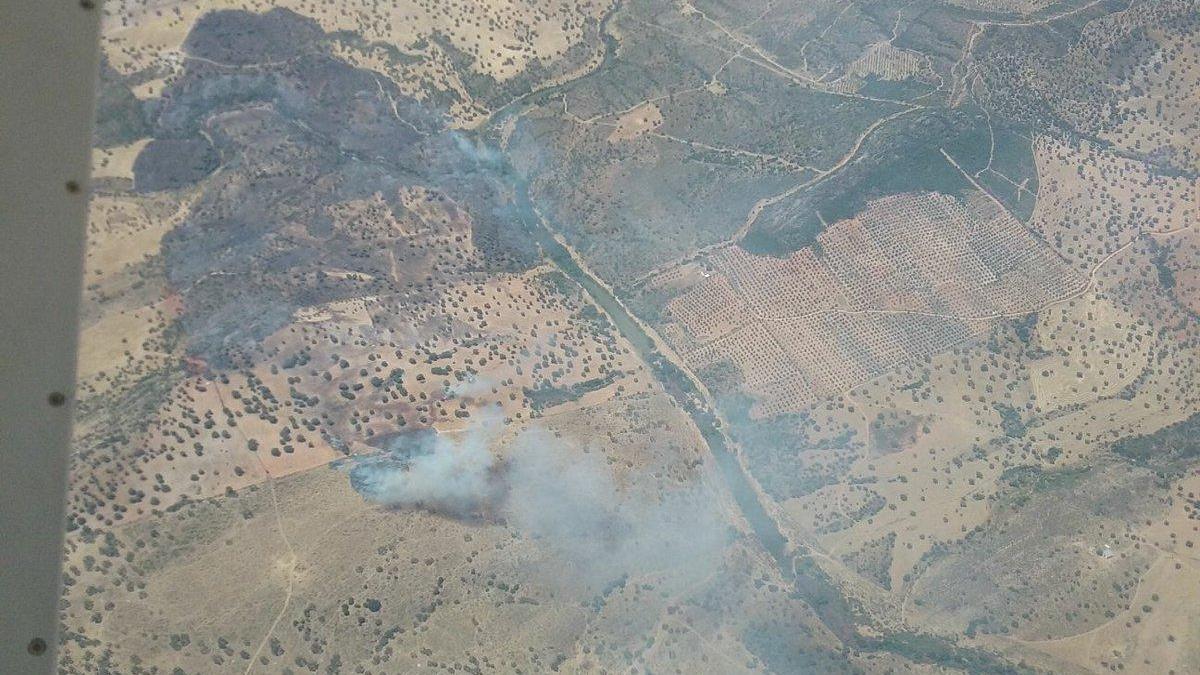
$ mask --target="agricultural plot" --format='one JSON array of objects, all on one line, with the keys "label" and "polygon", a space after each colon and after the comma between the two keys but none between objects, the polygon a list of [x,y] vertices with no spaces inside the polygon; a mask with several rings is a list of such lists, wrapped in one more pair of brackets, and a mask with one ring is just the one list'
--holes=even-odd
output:
[{"label": "agricultural plot", "polygon": [[[741,375],[748,389],[778,388],[780,383],[793,382],[792,411],[798,411],[822,397],[847,390],[903,362],[926,358],[985,331],[993,322],[1025,314],[1078,292],[1087,283],[1000,207],[978,192],[965,204],[941,194],[903,195],[876,201],[854,219],[833,224],[818,239],[817,245],[781,259],[753,255],[736,246],[721,250],[705,259],[713,274],[667,303],[668,320],[677,321],[682,330],[667,332],[678,340],[674,347],[702,368],[715,360],[715,354],[746,354],[763,362],[756,367],[731,355],[733,364],[747,364]],[[742,332],[726,337],[740,322]]]}]

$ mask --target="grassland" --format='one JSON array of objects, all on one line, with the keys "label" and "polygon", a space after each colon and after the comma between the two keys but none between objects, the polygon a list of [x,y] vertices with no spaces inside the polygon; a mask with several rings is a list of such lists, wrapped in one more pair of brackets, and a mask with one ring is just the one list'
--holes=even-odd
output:
[{"label": "grassland", "polygon": [[60,672],[666,672],[689,673],[1195,672],[1200,666],[1196,616],[1200,489],[1194,429],[1200,409],[1200,291],[1195,113],[1197,12],[1188,0],[1113,2],[545,2],[245,3],[224,0],[189,6],[160,2],[106,3],[60,633]]}]

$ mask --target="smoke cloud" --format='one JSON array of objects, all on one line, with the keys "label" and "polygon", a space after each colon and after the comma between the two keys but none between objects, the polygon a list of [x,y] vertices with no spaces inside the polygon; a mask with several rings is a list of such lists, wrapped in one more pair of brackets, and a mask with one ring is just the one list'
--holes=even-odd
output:
[{"label": "smoke cloud", "polygon": [[455,383],[450,386],[446,389],[447,393],[453,398],[469,397],[475,397],[487,394],[492,391],[494,383],[489,378],[472,376]]},{"label": "smoke cloud", "polygon": [[476,422],[467,432],[456,437],[440,435],[404,439],[402,448],[394,448],[383,456],[363,459],[351,471],[351,483],[366,499],[395,508],[423,508],[457,518],[475,519],[482,514],[500,518],[556,555],[582,582],[599,583],[621,576],[665,572],[678,581],[696,581],[715,572],[723,550],[734,533],[716,506],[716,496],[702,485],[653,495],[618,484],[611,470],[596,453],[585,453],[539,427],[522,431],[510,445],[507,458],[501,461],[492,451],[502,429],[497,419]]},{"label": "smoke cloud", "polygon": [[369,500],[398,508],[422,508],[457,516],[476,514],[494,502],[502,486],[497,479],[495,459],[489,449],[500,429],[495,421],[488,420],[474,425],[458,438],[429,432],[404,435],[396,438],[382,455],[366,458],[353,466],[350,473],[352,487]]}]

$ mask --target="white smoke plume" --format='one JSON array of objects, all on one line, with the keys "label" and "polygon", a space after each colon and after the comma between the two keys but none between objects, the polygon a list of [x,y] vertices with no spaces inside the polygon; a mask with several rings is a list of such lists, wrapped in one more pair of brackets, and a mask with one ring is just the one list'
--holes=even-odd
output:
[{"label": "white smoke plume", "polygon": [[697,580],[714,572],[722,551],[734,533],[716,506],[716,496],[701,486],[654,497],[619,487],[609,467],[594,453],[586,454],[541,428],[523,431],[511,444],[508,456],[502,463],[492,451],[501,431],[498,419],[477,421],[466,433],[457,437],[439,436],[427,441],[410,462],[364,463],[354,468],[356,488],[370,500],[396,508],[425,508],[458,518],[472,518],[486,511],[560,556],[584,582],[602,582],[623,574],[669,573],[673,578]]},{"label": "white smoke plume", "polygon": [[486,420],[472,426],[460,437],[439,434],[415,438],[412,447],[405,450],[402,458],[372,459],[351,469],[352,485],[367,499],[390,506],[404,508],[424,508],[453,515],[470,515],[487,507],[496,497],[500,486],[495,477],[495,459],[489,449],[499,431],[498,421]]},{"label": "white smoke plume", "polygon": [[476,377],[472,376],[449,386],[446,391],[452,398],[469,398],[485,395],[493,391],[494,384],[491,379],[484,377]]}]

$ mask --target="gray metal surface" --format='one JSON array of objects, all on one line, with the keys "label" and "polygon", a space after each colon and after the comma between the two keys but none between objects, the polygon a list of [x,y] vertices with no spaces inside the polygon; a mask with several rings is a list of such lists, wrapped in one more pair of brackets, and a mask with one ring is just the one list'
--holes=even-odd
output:
[{"label": "gray metal surface", "polygon": [[98,45],[99,10],[89,0],[0,0],[0,674],[51,672],[54,668],[65,484],[73,383]]}]

